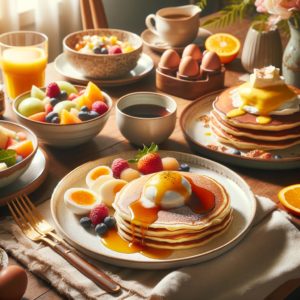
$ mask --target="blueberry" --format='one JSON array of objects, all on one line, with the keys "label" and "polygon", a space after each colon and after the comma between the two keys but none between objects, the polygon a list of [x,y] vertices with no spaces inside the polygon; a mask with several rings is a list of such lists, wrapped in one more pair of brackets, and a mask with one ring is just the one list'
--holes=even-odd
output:
[{"label": "blueberry", "polygon": [[54,117],[58,117],[58,113],[53,111],[49,113],[46,117],[46,122],[51,123],[51,122]]},{"label": "blueberry", "polygon": [[89,217],[84,217],[80,219],[80,225],[85,228],[87,228],[91,226],[91,221]]},{"label": "blueberry", "polygon": [[60,118],[58,117],[54,117],[51,121],[51,123],[54,123],[59,124],[60,122]]},{"label": "blueberry", "polygon": [[101,51],[100,47],[96,46],[93,47],[93,52],[96,54],[100,54],[101,52]]},{"label": "blueberry", "polygon": [[114,227],[116,223],[116,219],[112,216],[108,216],[110,217],[106,217],[103,222],[107,227],[108,228],[112,228]]},{"label": "blueberry", "polygon": [[105,43],[101,42],[99,45],[99,46],[101,49],[104,45],[105,47]]},{"label": "blueberry", "polygon": [[17,136],[13,139],[19,142],[21,142],[20,138]]},{"label": "blueberry", "polygon": [[179,166],[179,171],[183,171],[184,170],[180,167]]},{"label": "blueberry", "polygon": [[277,155],[273,158],[278,159],[282,159],[282,157]]},{"label": "blueberry", "polygon": [[232,153],[235,155],[241,155],[241,152],[238,150],[236,150]]},{"label": "blueberry", "polygon": [[51,106],[54,108],[56,104],[57,104],[61,101],[57,98],[51,98],[50,101]]},{"label": "blueberry", "polygon": [[18,163],[22,161],[23,159],[23,157],[22,156],[18,156],[17,161],[16,159],[16,163]]},{"label": "blueberry", "polygon": [[78,114],[78,118],[82,121],[86,121],[90,119],[89,113],[85,111],[80,111]]},{"label": "blueberry", "polygon": [[189,165],[185,164],[182,164],[180,165],[181,171],[188,172],[190,171],[190,169]]},{"label": "blueberry", "polygon": [[103,223],[96,225],[95,229],[96,233],[100,234],[98,235],[102,235],[105,234],[107,231],[107,226]]},{"label": "blueberry", "polygon": [[63,101],[68,99],[68,93],[65,91],[60,91],[59,95],[57,96],[59,100],[59,101]]},{"label": "blueberry", "polygon": [[81,109],[81,111],[88,112],[89,112],[89,110],[87,106],[82,106]]},{"label": "blueberry", "polygon": [[108,54],[108,50],[107,49],[103,47],[102,49],[101,47],[101,54]]},{"label": "blueberry", "polygon": [[90,119],[93,119],[100,116],[99,115],[98,113],[94,111],[90,111],[89,113]]}]

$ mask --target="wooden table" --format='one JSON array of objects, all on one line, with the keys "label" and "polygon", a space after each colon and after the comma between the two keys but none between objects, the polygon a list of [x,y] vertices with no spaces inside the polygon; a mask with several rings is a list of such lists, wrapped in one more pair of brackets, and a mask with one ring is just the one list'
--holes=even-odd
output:
[{"label": "wooden table", "polygon": [[[72,149],[64,150],[60,150],[52,148],[40,143],[40,147],[46,152],[50,160],[49,173],[44,183],[35,192],[30,195],[31,200],[36,203],[42,202],[50,198],[52,192],[58,181],[75,168],[88,161],[125,151],[137,149],[134,145],[130,144],[121,134],[117,127],[115,113],[115,108],[113,107],[110,118],[104,129],[97,137],[85,144]],[[255,194],[269,197],[274,203],[279,203],[277,195],[280,189],[286,186],[299,183],[299,170],[275,171],[268,171],[249,169],[228,165],[228,167],[238,173],[249,185]],[[119,87],[103,88],[103,91],[110,95],[114,104],[122,96],[133,92],[142,91],[161,92],[155,88],[155,69],[149,75],[140,81],[130,85]],[[27,272],[29,279],[28,287],[23,299],[48,299],[55,300],[64,298],[60,295],[47,283],[28,271]],[[171,150],[188,153],[197,154],[190,149],[180,130],[178,120],[176,126],[173,133],[167,141],[160,145],[160,149],[165,150]],[[227,67],[225,82],[226,86],[231,86],[240,82],[238,78],[246,72],[242,67],[240,58],[241,52],[235,61],[225,66]],[[300,279],[289,281],[271,294],[267,299],[283,299],[293,291],[300,285]],[[238,37],[243,45],[251,21],[246,18],[241,25],[238,20],[237,25],[228,27],[221,31],[230,33]],[[55,70],[53,63],[51,63],[47,66],[46,73],[46,84],[59,80],[64,80],[66,79]],[[178,119],[182,111],[191,101],[172,96],[178,104]],[[160,54],[154,52],[145,45],[144,52],[152,57],[156,67],[160,59]],[[4,120],[15,121],[10,103],[7,103],[7,108],[4,116]],[[0,209],[0,217],[10,215],[6,206]],[[300,219],[292,216],[292,221],[300,230]],[[282,40],[284,48],[286,46],[288,39],[283,36]],[[19,264],[10,256],[10,264]],[[292,294],[297,293],[299,300],[300,296],[300,289],[298,289]],[[284,209],[283,205],[279,204],[280,209]],[[207,17],[200,20],[204,21]]]}]

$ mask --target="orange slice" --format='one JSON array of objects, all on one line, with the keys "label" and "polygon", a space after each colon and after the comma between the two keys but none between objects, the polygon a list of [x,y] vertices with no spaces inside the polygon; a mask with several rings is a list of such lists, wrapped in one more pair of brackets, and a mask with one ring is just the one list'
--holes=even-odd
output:
[{"label": "orange slice", "polygon": [[81,123],[82,121],[77,117],[73,115],[66,110],[64,109],[61,114],[61,119],[60,124],[72,124]]},{"label": "orange slice", "polygon": [[300,216],[300,184],[296,184],[287,187],[283,189],[279,192],[278,196],[282,204],[292,213],[298,216]]},{"label": "orange slice", "polygon": [[84,94],[89,100],[93,103],[97,101],[100,101],[104,102],[104,98],[100,89],[94,84],[95,83],[89,82],[87,86],[86,90]]},{"label": "orange slice", "polygon": [[219,34],[210,35],[205,42],[205,47],[208,51],[212,51],[216,52],[219,56],[222,64],[226,64],[229,63],[234,60],[237,56],[241,46],[239,40],[235,37],[229,34],[223,33],[217,33]]}]

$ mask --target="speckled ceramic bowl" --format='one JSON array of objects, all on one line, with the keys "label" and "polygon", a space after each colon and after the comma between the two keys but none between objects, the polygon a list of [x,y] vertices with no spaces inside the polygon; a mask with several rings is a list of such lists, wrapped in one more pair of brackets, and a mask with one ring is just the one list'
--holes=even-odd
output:
[{"label": "speckled ceramic bowl", "polygon": [[20,132],[20,131],[24,132],[28,140],[31,140],[33,144],[34,150],[31,154],[20,162],[2,171],[0,171],[0,198],[1,196],[1,188],[2,188],[12,183],[22,175],[29,167],[35,155],[38,148],[38,141],[36,135],[31,131],[27,128],[18,124],[6,121],[1,121],[0,119],[0,126],[2,126],[6,128],[16,132]]},{"label": "speckled ceramic bowl", "polygon": [[[111,29],[91,29],[89,30],[79,31],[66,36],[63,41],[64,52],[69,63],[86,77],[106,79],[113,78],[117,78],[122,76],[134,69],[142,53],[143,44],[141,38],[137,35],[133,33],[121,30]],[[113,55],[93,54],[87,54],[81,53],[75,50],[75,45],[86,35],[112,36],[116,36],[118,40],[125,42],[129,42],[135,50],[131,52]]]},{"label": "speckled ceramic bowl", "polygon": [[[104,97],[105,101],[109,108],[107,112],[100,116],[94,119],[80,123],[76,124],[61,125],[59,124],[45,123],[31,120],[25,117],[19,113],[17,109],[19,105],[22,101],[30,96],[30,92],[25,92],[27,93],[22,94],[15,99],[13,103],[13,108],[14,112],[17,122],[31,129],[35,133],[39,140],[48,145],[52,146],[56,148],[70,148],[85,143],[100,133],[104,127],[109,117],[112,106],[112,100],[106,93],[102,92]],[[79,91],[86,88],[85,86],[74,85],[77,90]],[[45,87],[41,90],[45,91]]]}]

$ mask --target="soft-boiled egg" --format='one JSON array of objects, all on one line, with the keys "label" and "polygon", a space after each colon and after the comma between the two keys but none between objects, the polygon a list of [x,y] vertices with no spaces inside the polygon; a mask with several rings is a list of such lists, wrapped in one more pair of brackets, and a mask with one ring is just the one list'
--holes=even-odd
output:
[{"label": "soft-boiled egg", "polygon": [[114,176],[112,171],[109,167],[105,166],[100,166],[93,169],[87,174],[86,178],[86,182],[89,187],[93,184],[93,182],[101,176],[106,175]]},{"label": "soft-boiled egg", "polygon": [[126,180],[115,179],[106,182],[102,185],[99,191],[102,203],[103,203],[108,206],[112,207],[112,204],[115,200],[116,195],[128,182],[124,181]]},{"label": "soft-boiled egg", "polygon": [[101,176],[95,180],[89,188],[91,190],[97,193],[98,195],[99,193],[99,191],[102,185],[106,182],[111,180],[115,180],[114,179],[112,176],[108,175],[103,175]]},{"label": "soft-boiled egg", "polygon": [[92,209],[95,205],[97,205],[101,203],[101,199],[99,195],[96,193],[94,191],[82,188],[71,188],[66,191],[64,195],[64,201],[67,207],[74,213],[80,215],[89,214]]}]

